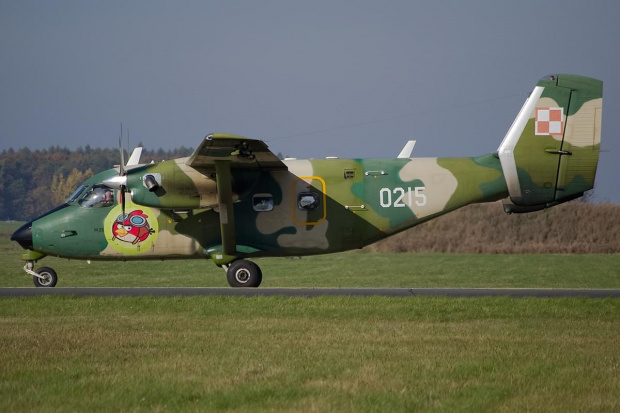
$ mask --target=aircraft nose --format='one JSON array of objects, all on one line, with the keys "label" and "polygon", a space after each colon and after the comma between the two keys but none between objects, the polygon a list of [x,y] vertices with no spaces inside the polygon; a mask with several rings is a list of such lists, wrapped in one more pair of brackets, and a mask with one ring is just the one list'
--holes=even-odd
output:
[{"label": "aircraft nose", "polygon": [[11,240],[19,243],[22,248],[27,249],[33,249],[32,230],[32,222],[28,222],[14,232],[11,237]]}]

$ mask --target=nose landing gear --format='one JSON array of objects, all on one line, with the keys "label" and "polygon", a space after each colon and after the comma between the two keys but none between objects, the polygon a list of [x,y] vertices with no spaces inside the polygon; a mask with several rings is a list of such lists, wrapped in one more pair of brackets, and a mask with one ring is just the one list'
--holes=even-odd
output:
[{"label": "nose landing gear", "polygon": [[42,267],[33,272],[34,265],[34,261],[27,261],[24,267],[24,271],[28,274],[32,276],[35,287],[54,287],[58,281],[58,277],[56,272],[52,268],[46,267]]}]

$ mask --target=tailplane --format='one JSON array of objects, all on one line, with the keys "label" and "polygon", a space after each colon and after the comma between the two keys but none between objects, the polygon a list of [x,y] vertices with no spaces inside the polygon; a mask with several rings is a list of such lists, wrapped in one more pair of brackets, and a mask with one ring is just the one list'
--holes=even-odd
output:
[{"label": "tailplane", "polygon": [[504,204],[506,212],[528,212],[547,208],[580,197],[586,191],[593,188],[600,149],[602,109],[602,81],[581,76],[561,74],[546,77],[540,80],[522,108],[498,149],[498,154],[506,181],[511,203]]}]

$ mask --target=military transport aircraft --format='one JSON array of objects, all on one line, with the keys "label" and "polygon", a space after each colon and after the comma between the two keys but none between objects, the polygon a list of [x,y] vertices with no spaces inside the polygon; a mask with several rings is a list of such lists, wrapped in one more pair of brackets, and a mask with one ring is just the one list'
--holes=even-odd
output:
[{"label": "military transport aircraft", "polygon": [[331,253],[359,248],[469,204],[504,200],[504,209],[508,214],[538,211],[576,198],[593,187],[600,147],[602,104],[602,82],[591,78],[563,74],[544,77],[538,82],[495,153],[469,158],[411,158],[411,141],[396,159],[363,159],[281,160],[269,150],[264,142],[239,136],[215,133],[207,136],[190,157],[139,165],[139,151],[135,151],[126,165],[99,173],[86,181],[61,205],[18,229],[11,237],[24,248],[25,271],[32,276],[36,286],[53,287],[57,281],[57,272],[44,266],[34,272],[34,263],[46,256],[91,260],[130,260],[191,258],[210,259],[226,271],[229,284],[234,287],[258,287],[262,279],[261,269],[247,258],[294,256]]}]

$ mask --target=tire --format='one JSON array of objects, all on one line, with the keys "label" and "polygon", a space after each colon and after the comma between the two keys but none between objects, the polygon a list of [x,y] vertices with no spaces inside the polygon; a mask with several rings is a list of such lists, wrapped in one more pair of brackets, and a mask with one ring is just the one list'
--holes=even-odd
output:
[{"label": "tire", "polygon": [[50,288],[55,286],[58,280],[57,273],[52,269],[48,267],[42,267],[34,271],[38,274],[46,278],[43,279],[39,278],[40,277],[33,276],[33,280],[35,287],[41,287]]},{"label": "tire", "polygon": [[262,280],[262,272],[256,264],[250,261],[244,260],[237,260],[230,265],[227,271],[227,278],[228,282],[231,287],[258,287]]}]

